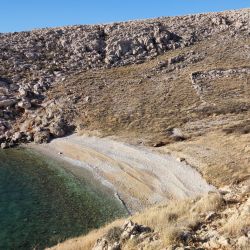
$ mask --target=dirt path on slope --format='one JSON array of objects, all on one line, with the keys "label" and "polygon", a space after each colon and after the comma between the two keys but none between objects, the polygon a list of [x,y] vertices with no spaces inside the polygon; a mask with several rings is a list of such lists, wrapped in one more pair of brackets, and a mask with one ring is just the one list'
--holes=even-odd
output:
[{"label": "dirt path on slope", "polygon": [[132,212],[138,211],[147,206],[169,199],[179,199],[187,197],[194,196],[210,191],[214,188],[207,184],[198,172],[184,162],[179,162],[171,156],[164,154],[160,154],[141,146],[133,146],[125,143],[119,142],[109,138],[103,138],[83,136],[72,135],[67,137],[56,139],[45,145],[39,145],[38,149],[58,157],[78,166],[91,170],[95,176],[104,184],[108,185],[113,188],[117,196],[124,201],[129,210]]}]

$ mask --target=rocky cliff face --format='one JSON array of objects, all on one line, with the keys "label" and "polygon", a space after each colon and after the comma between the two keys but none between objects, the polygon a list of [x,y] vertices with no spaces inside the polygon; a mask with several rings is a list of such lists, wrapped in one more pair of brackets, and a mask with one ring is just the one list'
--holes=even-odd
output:
[{"label": "rocky cliff face", "polygon": [[[30,128],[21,134],[13,135],[21,130],[16,125],[16,121],[25,114],[31,115],[42,105],[48,89],[54,84],[59,84],[64,81],[67,76],[92,69],[108,68],[141,63],[156,57],[168,51],[187,47],[228,31],[231,37],[244,36],[249,36],[250,28],[250,9],[243,10],[215,13],[153,19],[103,25],[62,27],[63,28],[44,29],[27,32],[0,34],[0,139],[3,148],[20,140],[32,140],[35,132]],[[38,142],[46,141],[49,134],[53,136],[63,135],[63,122],[58,115],[56,128],[44,133],[44,140],[39,137]]]}]

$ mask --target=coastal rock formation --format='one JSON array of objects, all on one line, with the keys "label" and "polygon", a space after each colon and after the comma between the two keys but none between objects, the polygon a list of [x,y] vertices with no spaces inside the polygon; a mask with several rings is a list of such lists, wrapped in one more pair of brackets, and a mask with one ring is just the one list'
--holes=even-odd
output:
[{"label": "coastal rock formation", "polygon": [[123,243],[129,240],[136,239],[137,239],[138,243],[142,242],[146,243],[151,243],[152,245],[152,242],[158,240],[158,234],[155,234],[151,228],[141,225],[138,224],[131,221],[128,221],[124,223],[124,224],[121,228],[119,227],[115,227],[109,230],[107,234],[102,238],[98,239],[95,245],[92,250],[104,250],[108,249],[117,250],[121,250],[122,248]]}]

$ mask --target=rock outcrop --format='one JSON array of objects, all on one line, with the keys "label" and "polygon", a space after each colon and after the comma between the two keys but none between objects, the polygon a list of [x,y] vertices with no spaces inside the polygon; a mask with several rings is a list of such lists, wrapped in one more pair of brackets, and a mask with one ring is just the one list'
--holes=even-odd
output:
[{"label": "rock outcrop", "polygon": [[131,221],[127,221],[121,228],[119,227],[115,227],[109,230],[109,232],[102,238],[98,239],[95,245],[92,250],[121,250],[124,243],[130,240],[137,240],[137,245],[138,245],[143,242],[145,244],[146,242],[151,244],[159,239],[158,234],[153,232],[154,231],[150,228],[142,225],[140,225]]}]

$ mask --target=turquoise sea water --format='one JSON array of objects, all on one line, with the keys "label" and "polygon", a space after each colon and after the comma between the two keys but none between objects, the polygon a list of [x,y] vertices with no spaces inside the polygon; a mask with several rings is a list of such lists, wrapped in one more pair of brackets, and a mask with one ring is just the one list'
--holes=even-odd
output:
[{"label": "turquoise sea water", "polygon": [[110,191],[94,181],[90,174],[85,170],[70,166],[65,163],[48,158],[38,153],[28,149],[11,149],[9,150],[0,150],[0,249],[8,250],[9,249],[43,249],[48,246],[51,246],[63,240],[86,233],[91,229],[96,228],[113,219],[127,214],[123,206],[114,198]]}]

